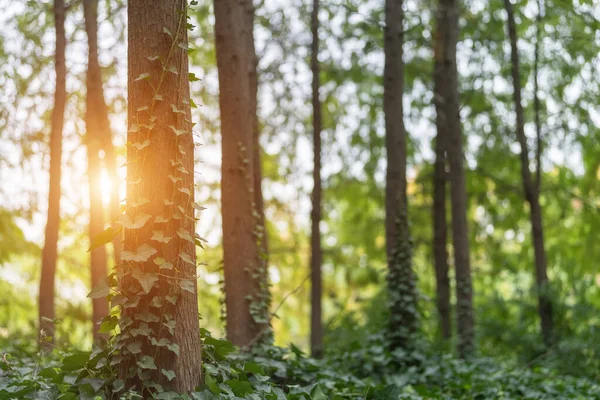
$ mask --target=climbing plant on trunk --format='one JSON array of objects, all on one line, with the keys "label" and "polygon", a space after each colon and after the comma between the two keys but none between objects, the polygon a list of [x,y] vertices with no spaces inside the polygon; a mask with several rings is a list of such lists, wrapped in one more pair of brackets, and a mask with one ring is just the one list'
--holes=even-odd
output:
[{"label": "climbing plant on trunk", "polygon": [[39,307],[39,327],[42,332],[42,348],[48,349],[54,341],[55,328],[54,324],[55,312],[55,278],[57,259],[57,247],[60,217],[62,144],[62,138],[66,98],[66,76],[65,53],[66,46],[65,25],[65,18],[66,8],[63,0],[55,0],[53,8],[55,24],[55,70],[56,82],[54,98],[54,107],[52,113],[50,137],[50,160],[48,206],[44,246],[42,254],[42,262],[38,301]]},{"label": "climbing plant on trunk", "polygon": [[192,391],[199,383],[201,377],[195,242],[201,239],[194,232],[195,210],[200,208],[194,201],[194,154],[188,72],[187,5],[185,0],[166,0],[150,5],[142,0],[131,0],[128,4],[128,134],[127,195],[126,212],[121,221],[124,229],[124,247],[118,269],[119,293],[112,301],[121,304],[120,332],[114,344],[120,352],[118,387],[133,389],[148,397],[153,393],[164,390],[180,393]]},{"label": "climbing plant on trunk", "polygon": [[388,262],[388,271],[387,280],[390,309],[389,335],[392,348],[410,349],[414,344],[414,339],[418,329],[418,319],[416,278],[412,266],[412,247],[409,228],[406,168],[407,156],[407,143],[403,117],[403,97],[404,85],[403,44],[404,38],[402,0],[386,0],[385,7],[384,49],[385,53],[384,80],[384,105],[386,136],[385,140],[387,157],[385,209],[386,247]]}]

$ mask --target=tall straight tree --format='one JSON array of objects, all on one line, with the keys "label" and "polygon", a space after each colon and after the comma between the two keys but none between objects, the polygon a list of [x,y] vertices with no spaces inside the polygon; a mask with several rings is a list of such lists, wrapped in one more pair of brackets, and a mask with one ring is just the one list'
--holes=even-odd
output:
[{"label": "tall straight tree", "polygon": [[322,113],[319,95],[320,85],[320,70],[318,58],[319,48],[319,22],[318,18],[319,8],[319,0],[313,0],[313,7],[311,17],[311,30],[312,34],[311,57],[312,85],[313,129],[313,189],[311,198],[312,202],[311,221],[311,256],[310,260],[311,272],[311,352],[314,357],[321,357],[323,352],[322,300],[322,254],[320,224],[322,217],[321,199],[322,195],[321,168],[321,145]]},{"label": "tall straight tree", "polygon": [[513,97],[516,113],[516,137],[520,147],[521,174],[525,198],[530,207],[530,216],[532,228],[532,237],[534,250],[536,283],[538,294],[538,310],[540,317],[543,340],[547,346],[552,343],[553,328],[552,315],[552,303],[548,291],[547,263],[544,242],[544,235],[542,219],[542,212],[539,200],[539,188],[534,181],[530,168],[527,140],[524,129],[525,121],[524,112],[521,100],[522,96],[519,67],[519,61],[516,26],[513,7],[510,0],[505,0],[504,4],[508,18],[508,29],[511,48],[511,56],[513,88]]},{"label": "tall straight tree", "polygon": [[256,338],[254,343],[265,340],[272,341],[273,337],[270,327],[270,316],[269,311],[271,300],[268,283],[268,243],[262,187],[262,172],[260,136],[260,127],[257,113],[258,91],[258,76],[257,72],[258,60],[256,55],[253,30],[255,9],[252,0],[243,0],[246,9],[245,16],[246,30],[250,32],[246,36],[248,54],[250,59],[248,74],[250,93],[250,116],[253,120],[252,152],[253,166],[253,195],[256,224],[256,238],[258,246],[258,255],[256,269],[256,275],[254,292],[256,297],[254,312],[254,320],[261,325],[260,338]]},{"label": "tall straight tree", "polygon": [[222,140],[222,165],[221,188],[226,309],[227,337],[233,344],[244,347],[249,346],[256,342],[268,328],[268,320],[262,313],[260,286],[259,242],[256,227],[254,187],[255,183],[254,138],[256,126],[256,90],[250,78],[252,69],[256,67],[256,58],[248,38],[253,32],[247,16],[249,7],[246,1],[227,0],[214,1],[217,66],[219,78],[219,94]]},{"label": "tall straight tree", "polygon": [[187,5],[185,0],[166,0],[149,5],[145,0],[131,0],[128,4],[128,109],[127,195],[126,212],[122,219],[124,230],[124,246],[119,267],[119,284],[124,295],[120,324],[121,331],[115,345],[121,350],[120,377],[126,389],[135,389],[148,399],[158,386],[180,393],[190,392],[200,383],[201,361],[194,233],[194,187],[194,146],[192,132],[188,67],[187,34]]},{"label": "tall straight tree", "polygon": [[403,47],[404,34],[403,27],[403,0],[385,0],[385,15],[384,47],[385,55],[384,78],[384,104],[387,160],[385,205],[386,209],[386,249],[388,261],[388,271],[387,280],[390,305],[390,315],[389,334],[392,348],[410,348],[418,328],[416,277],[412,269],[412,248],[409,229],[407,189],[407,141],[403,118],[403,98],[404,80]]},{"label": "tall straight tree", "polygon": [[47,348],[53,343],[55,328],[54,324],[55,312],[54,300],[55,296],[55,278],[57,258],[57,247],[60,217],[62,143],[62,137],[66,99],[66,76],[65,53],[66,46],[65,23],[66,8],[63,0],[55,0],[53,9],[55,24],[55,74],[56,78],[54,100],[54,107],[52,113],[50,140],[50,158],[48,208],[47,224],[45,230],[45,241],[42,256],[42,263],[39,293],[39,329],[44,332],[45,337],[42,343],[42,348]]},{"label": "tall straight tree", "polygon": [[[109,127],[107,109],[104,99],[100,66],[98,60],[98,50],[97,35],[98,27],[97,16],[98,0],[83,0],[85,27],[88,40],[88,54],[86,108],[85,120],[86,126],[86,135],[85,140],[87,148],[88,162],[88,172],[90,207],[89,233],[90,242],[104,230],[104,207],[101,194],[101,161],[100,152],[104,141],[103,136],[111,133],[106,131]],[[100,281],[107,278],[107,258],[105,246],[99,246],[91,250],[91,282],[92,288],[97,287]],[[98,339],[99,322],[109,313],[108,302],[104,297],[93,298],[93,326],[94,338]]]},{"label": "tall straight tree", "polygon": [[443,61],[442,50],[439,46],[444,43],[440,39],[441,32],[439,26],[436,31],[434,60],[435,64],[434,75],[435,94],[434,99],[437,111],[436,120],[437,135],[435,141],[435,157],[433,187],[433,249],[436,284],[436,302],[440,323],[440,332],[443,339],[448,339],[452,336],[449,274],[447,240],[447,230],[448,232],[446,201],[446,178],[447,174],[446,143],[448,139],[448,128],[446,115],[442,111],[445,104],[441,95],[438,91],[445,83],[445,65]]},{"label": "tall straight tree", "polygon": [[472,285],[470,259],[470,250],[467,219],[467,198],[464,165],[464,158],[459,107],[458,76],[456,58],[456,50],[458,34],[458,27],[459,7],[458,0],[440,0],[438,8],[437,39],[435,54],[436,60],[435,99],[438,128],[441,124],[445,126],[442,137],[447,136],[446,144],[450,169],[452,213],[452,237],[453,241],[456,281],[458,352],[461,357],[470,356],[474,351],[474,315],[472,301]]}]

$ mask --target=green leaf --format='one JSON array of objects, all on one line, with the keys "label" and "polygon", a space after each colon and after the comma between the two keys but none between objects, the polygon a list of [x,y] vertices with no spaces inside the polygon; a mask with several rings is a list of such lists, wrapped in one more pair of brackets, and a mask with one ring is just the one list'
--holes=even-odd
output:
[{"label": "green leaf", "polygon": [[150,74],[148,73],[142,73],[133,81],[136,81],[145,80],[150,78]]},{"label": "green leaf", "polygon": [[151,217],[151,214],[138,214],[133,217],[126,215],[122,215],[120,219],[120,223],[122,224],[124,228],[129,229],[138,229],[144,226]]},{"label": "green leaf", "polygon": [[123,251],[121,254],[121,261],[143,262],[147,261],[151,256],[157,253],[157,250],[145,243],[138,247],[138,248],[135,252],[127,251]]},{"label": "green leaf", "polygon": [[120,379],[116,379],[113,383],[113,387],[112,392],[119,392],[123,390],[124,388],[124,381]]},{"label": "green leaf", "polygon": [[164,236],[164,232],[159,230],[155,230],[157,231],[153,231],[153,235],[151,238],[151,240],[157,241],[163,243],[167,243],[173,238],[169,236]]},{"label": "green leaf", "polygon": [[170,30],[166,27],[163,26],[163,32],[169,35],[170,36],[172,36],[172,34]]},{"label": "green leaf", "polygon": [[135,268],[132,273],[132,276],[139,282],[145,293],[149,293],[157,280],[158,282],[158,276],[154,273],[145,273],[137,268]]},{"label": "green leaf", "polygon": [[246,362],[244,366],[244,371],[250,373],[265,375],[263,367],[258,364],[251,362]]},{"label": "green leaf", "polygon": [[91,242],[88,252],[89,252],[110,242],[121,232],[121,228],[114,229],[113,227],[110,227],[105,230],[94,237]]},{"label": "green leaf", "polygon": [[62,367],[61,367],[63,371],[70,372],[78,370],[84,367],[89,359],[89,354],[84,352],[78,352],[66,357],[62,361]]},{"label": "green leaf", "polygon": [[170,381],[172,381],[176,376],[174,371],[170,370],[161,369],[161,373]]},{"label": "green leaf", "polygon": [[142,343],[138,341],[134,341],[136,342],[129,343],[126,347],[131,353],[132,354],[136,354],[141,353]]},{"label": "green leaf", "polygon": [[100,325],[99,330],[100,333],[108,333],[115,329],[118,324],[118,319],[116,316],[112,315],[104,318],[104,319]]},{"label": "green leaf", "polygon": [[174,343],[170,343],[172,344],[168,344],[167,347],[169,350],[173,352],[178,356],[180,355],[180,350],[178,344]]},{"label": "green leaf", "polygon": [[[196,73],[189,73],[188,75],[190,83],[191,82],[199,81],[200,79],[194,74]],[[192,101],[194,100],[190,99],[190,103],[194,102]]]},{"label": "green leaf", "polygon": [[146,369],[155,370],[158,368],[157,367],[153,358],[149,356],[145,355],[140,358],[140,360],[136,362],[139,368]]},{"label": "green leaf", "polygon": [[194,293],[195,289],[194,285],[192,281],[187,279],[185,280],[181,280],[179,281],[179,285],[182,289],[192,293]]},{"label": "green leaf", "polygon": [[91,292],[87,295],[87,297],[93,299],[100,298],[104,298],[108,296],[110,292],[110,288],[106,280],[102,279],[95,288],[93,288]]}]

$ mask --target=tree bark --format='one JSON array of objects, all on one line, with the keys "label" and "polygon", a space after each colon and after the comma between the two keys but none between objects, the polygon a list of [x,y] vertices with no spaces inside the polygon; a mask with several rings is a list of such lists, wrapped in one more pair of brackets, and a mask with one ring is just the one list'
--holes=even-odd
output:
[{"label": "tree bark", "polygon": [[313,357],[320,358],[323,354],[322,296],[322,254],[320,224],[322,217],[321,195],[322,190],[321,173],[321,146],[322,112],[319,95],[320,85],[320,68],[318,59],[319,47],[319,37],[318,33],[319,25],[318,15],[319,11],[319,0],[313,0],[313,7],[311,17],[311,30],[312,34],[311,57],[312,85],[313,129],[313,189],[311,197],[312,204],[311,219],[311,257],[310,261],[311,271],[311,353]]},{"label": "tree bark", "polygon": [[[126,213],[123,219],[124,233],[124,248],[118,270],[120,287],[127,300],[121,309],[120,332],[115,345],[121,352],[120,377],[125,383],[125,388],[138,390],[147,399],[158,387],[180,393],[191,392],[201,381],[201,361],[194,232],[194,147],[192,131],[188,71],[187,34],[187,5],[185,0],[167,0],[149,5],[145,0],[130,0],[128,4],[128,140],[127,198]],[[174,378],[170,381],[164,371],[173,372]]]},{"label": "tree bark", "polygon": [[440,0],[438,10],[438,38],[435,51],[438,77],[436,81],[436,102],[438,123],[444,121],[448,139],[447,144],[448,157],[450,169],[452,214],[452,233],[454,252],[456,283],[458,346],[459,356],[464,358],[473,354],[475,346],[474,317],[472,301],[473,296],[470,261],[470,248],[468,235],[466,182],[464,168],[464,158],[459,107],[458,75],[456,60],[456,50],[458,34],[458,22],[459,8],[457,0]]},{"label": "tree bark", "polygon": [[407,142],[403,119],[403,93],[404,83],[403,42],[404,38],[402,0],[386,0],[385,5],[386,22],[384,36],[385,65],[384,70],[384,111],[385,115],[387,160],[385,205],[386,209],[385,227],[386,231],[386,251],[388,259],[388,273],[387,280],[390,305],[390,315],[389,334],[392,348],[401,348],[408,349],[412,346],[414,337],[418,329],[418,321],[416,283],[416,277],[412,269],[412,247],[409,228],[406,170],[407,160]]},{"label": "tree bark", "polygon": [[524,130],[525,119],[521,99],[521,87],[519,67],[519,59],[517,43],[516,23],[515,23],[513,7],[510,0],[505,0],[505,7],[508,18],[508,29],[511,48],[511,55],[513,90],[513,99],[515,104],[516,118],[516,136],[520,146],[521,173],[525,198],[530,206],[530,213],[535,262],[536,283],[538,294],[538,310],[540,315],[542,336],[546,345],[551,345],[553,332],[552,312],[552,304],[549,294],[549,283],[547,275],[547,265],[545,249],[541,207],[539,201],[539,190],[532,177],[529,164],[529,158],[527,140]]},{"label": "tree bark", "polygon": [[[436,283],[436,301],[440,324],[440,332],[443,339],[450,339],[452,335],[450,297],[450,287],[447,242],[447,231],[448,233],[446,202],[446,143],[448,139],[448,122],[444,112],[437,112],[436,119],[437,135],[435,141],[435,157],[433,187],[433,249]],[[442,111],[445,104],[440,88],[446,83],[445,66],[443,59],[443,43],[440,39],[442,28],[438,26],[435,37],[434,58],[435,63],[434,78],[435,91],[434,102],[437,110]],[[437,25],[445,22],[440,20]]]},{"label": "tree bark", "polygon": [[[86,135],[85,140],[87,148],[88,162],[88,175],[90,206],[89,234],[90,242],[104,230],[104,206],[102,201],[101,184],[101,163],[100,152],[103,141],[103,136],[110,133],[104,132],[107,124],[102,122],[102,118],[108,120],[103,94],[101,72],[98,58],[97,33],[98,29],[97,16],[97,0],[83,0],[85,26],[88,42],[88,55],[86,109],[85,121],[86,125]],[[107,277],[107,258],[105,246],[99,246],[91,251],[91,287],[95,289],[101,281]],[[93,332],[95,341],[99,339],[99,324],[104,317],[108,315],[109,311],[107,298],[102,297],[92,299],[93,307]]]},{"label": "tree bark", "polygon": [[256,101],[252,99],[255,90],[249,79],[252,68],[256,68],[255,55],[251,55],[247,36],[252,35],[251,28],[247,22],[248,5],[245,0],[220,0],[214,2],[215,18],[216,51],[220,94],[219,94],[222,140],[222,166],[221,189],[226,307],[226,321],[227,337],[233,344],[243,347],[251,345],[257,341],[265,330],[265,324],[261,317],[262,312],[255,307],[260,307],[260,293],[257,289],[260,278],[259,248],[256,228],[254,182],[255,176],[253,151],[256,120]]},{"label": "tree bark", "polygon": [[56,82],[54,98],[54,106],[52,114],[50,138],[50,157],[48,215],[45,231],[45,241],[42,256],[42,263],[39,293],[39,329],[44,332],[42,343],[42,348],[48,350],[54,342],[55,325],[52,321],[55,317],[55,308],[54,304],[55,292],[55,277],[57,258],[57,247],[60,217],[62,143],[62,137],[66,99],[66,70],[65,59],[66,39],[64,23],[66,10],[63,0],[54,0],[55,38],[56,47],[55,54],[55,68]]}]

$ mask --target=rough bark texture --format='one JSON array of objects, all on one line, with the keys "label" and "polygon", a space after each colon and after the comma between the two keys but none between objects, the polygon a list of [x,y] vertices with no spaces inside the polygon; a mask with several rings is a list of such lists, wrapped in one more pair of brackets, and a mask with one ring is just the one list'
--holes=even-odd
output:
[{"label": "rough bark texture", "polygon": [[445,68],[443,57],[443,42],[440,38],[442,28],[438,27],[436,32],[434,54],[435,61],[434,80],[435,88],[434,103],[438,111],[436,118],[437,135],[435,141],[435,157],[433,187],[433,249],[436,283],[436,302],[440,323],[440,332],[443,339],[450,339],[452,335],[450,297],[450,287],[447,242],[447,231],[448,233],[446,202],[446,143],[448,139],[448,123],[445,113],[441,112],[445,104],[444,99],[440,92],[441,87],[446,83]]},{"label": "rough bark texture", "polygon": [[412,248],[408,220],[407,180],[406,181],[407,147],[406,134],[403,121],[403,92],[404,82],[403,47],[403,0],[385,0],[386,23],[384,37],[385,62],[384,73],[384,104],[386,135],[387,167],[386,174],[386,222],[386,248],[388,259],[388,293],[390,301],[390,319],[389,334],[392,348],[401,348],[408,349],[412,346],[414,337],[418,329],[416,278],[412,269]]},{"label": "rough bark texture", "polygon": [[436,102],[438,118],[444,121],[447,132],[447,149],[450,168],[451,186],[452,220],[452,233],[454,252],[456,283],[458,346],[458,352],[461,357],[470,356],[474,351],[475,340],[472,284],[470,260],[470,251],[467,218],[467,198],[463,148],[459,108],[458,77],[456,59],[456,49],[458,34],[458,18],[459,8],[457,0],[440,0],[438,10],[438,39],[436,49],[436,61],[438,68],[436,74],[440,75],[436,82]]},{"label": "rough bark texture", "polygon": [[[157,385],[182,393],[191,391],[199,384],[201,376],[201,361],[194,237],[194,146],[192,134],[188,70],[187,38],[186,2],[181,0],[167,0],[150,4],[143,0],[131,0],[128,4],[128,137],[127,204],[124,222],[124,247],[119,268],[119,283],[128,300],[123,307],[120,324],[122,332],[115,345],[121,349],[120,378],[125,381],[125,387],[143,390],[144,398],[149,398],[149,393]],[[176,377],[170,382],[161,370],[173,371]],[[153,359],[158,369],[147,368],[148,359]]]},{"label": "rough bark texture", "polygon": [[50,157],[48,215],[45,231],[45,241],[42,256],[41,274],[39,292],[39,328],[49,340],[42,341],[42,348],[47,349],[53,344],[55,330],[54,323],[48,320],[55,319],[55,308],[54,304],[55,290],[55,277],[57,258],[57,247],[60,217],[60,205],[61,189],[60,185],[61,175],[62,145],[62,136],[66,98],[66,76],[65,53],[66,44],[65,27],[65,6],[63,0],[54,0],[55,38],[56,45],[55,56],[55,68],[56,82],[54,98],[54,106],[52,114],[50,138]]},{"label": "rough bark texture", "polygon": [[[104,230],[104,206],[102,201],[101,184],[101,163],[100,152],[103,141],[103,136],[111,132],[104,132],[108,125],[108,120],[102,85],[101,72],[98,57],[97,33],[98,29],[97,15],[98,0],[83,0],[85,27],[88,40],[88,55],[86,107],[85,121],[86,125],[86,133],[85,142],[87,147],[88,163],[88,177],[90,204],[90,211],[89,230],[90,242]],[[107,277],[107,258],[105,246],[100,246],[91,251],[91,287],[95,289],[101,281]],[[106,298],[101,297],[92,299],[93,307],[93,331],[95,341],[99,338],[98,330],[100,321],[109,314],[108,302]]]},{"label": "rough bark texture", "polygon": [[313,6],[311,18],[312,43],[311,50],[312,92],[313,122],[313,189],[311,197],[312,204],[311,217],[311,256],[310,260],[311,274],[311,353],[313,357],[321,357],[323,353],[322,297],[322,254],[320,224],[322,217],[321,199],[322,195],[321,170],[321,147],[322,113],[319,95],[320,85],[320,71],[318,58],[319,48],[319,38],[318,33],[319,23],[318,19],[319,5],[319,0],[313,0]]},{"label": "rough bark texture", "polygon": [[553,329],[552,316],[552,304],[549,294],[547,268],[542,219],[542,212],[539,200],[539,190],[533,179],[529,164],[529,160],[527,140],[524,130],[524,112],[521,100],[521,88],[516,27],[513,8],[510,0],[505,0],[505,7],[508,17],[508,27],[511,49],[511,56],[513,89],[513,97],[516,109],[516,134],[521,150],[520,154],[522,179],[525,197],[530,206],[530,214],[532,229],[532,236],[534,251],[536,281],[538,293],[538,307],[541,323],[541,328],[544,341],[549,346],[552,342]]},{"label": "rough bark texture", "polygon": [[246,21],[247,5],[246,0],[220,0],[214,2],[215,20],[216,50],[220,92],[219,96],[222,139],[222,166],[221,189],[226,306],[226,321],[227,337],[233,344],[244,347],[256,342],[262,333],[264,324],[257,323],[254,317],[260,317],[253,309],[253,302],[259,298],[257,290],[259,249],[256,232],[256,219],[254,215],[254,177],[253,140],[256,119],[255,104],[251,99],[252,89],[248,73],[255,64],[255,57],[250,55],[247,36],[252,34]]}]

